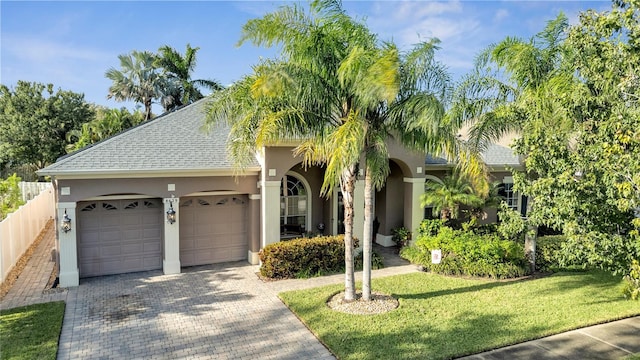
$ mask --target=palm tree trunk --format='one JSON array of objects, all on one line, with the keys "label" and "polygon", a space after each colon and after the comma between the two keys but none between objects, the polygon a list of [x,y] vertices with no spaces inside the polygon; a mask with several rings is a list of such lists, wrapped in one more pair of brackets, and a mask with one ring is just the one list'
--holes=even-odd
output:
[{"label": "palm tree trunk", "polygon": [[354,248],[353,231],[354,205],[355,171],[355,165],[352,165],[343,170],[340,179],[341,190],[343,195],[344,211],[344,218],[345,232],[344,236],[345,248],[345,301],[351,301],[355,300],[355,292],[354,269],[353,252]]},{"label": "palm tree trunk", "polygon": [[151,99],[145,99],[144,103],[145,109],[145,121],[149,120],[151,117],[152,106],[152,102]]},{"label": "palm tree trunk", "polygon": [[364,196],[364,204],[365,208],[364,215],[363,251],[363,268],[362,297],[364,301],[371,301],[371,278],[372,256],[373,219],[374,214],[373,203],[373,181],[370,175],[371,174],[368,168],[365,175]]}]

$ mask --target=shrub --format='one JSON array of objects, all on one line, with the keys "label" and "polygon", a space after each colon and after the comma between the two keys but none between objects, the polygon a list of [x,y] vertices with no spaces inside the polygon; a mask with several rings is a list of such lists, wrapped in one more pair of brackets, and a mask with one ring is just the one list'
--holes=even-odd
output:
[{"label": "shrub", "polygon": [[583,234],[577,234],[567,237],[567,241],[562,247],[562,252],[561,265],[564,266],[579,264],[585,267],[589,266],[603,269],[607,271],[611,271],[615,275],[620,275],[627,274],[631,265],[633,260],[640,258],[640,241],[635,241],[627,235],[612,234],[608,234],[596,232],[591,232]]},{"label": "shrub", "polygon": [[[372,268],[373,270],[377,269],[381,269],[385,267],[384,266],[383,258],[380,254],[375,251],[372,251],[372,258],[371,256]],[[362,270],[363,268],[363,254],[361,251],[359,254],[354,257],[354,266],[355,270]]]},{"label": "shrub", "polygon": [[[513,241],[502,240],[495,235],[477,235],[472,232],[456,230],[446,227],[441,227],[437,235],[431,236],[419,236],[414,245],[403,250],[400,255],[413,263],[420,264],[428,271],[450,275],[465,275],[498,278],[509,278],[522,276],[527,274],[527,264],[522,245]],[[443,252],[440,264],[431,264],[431,250],[439,249]]]},{"label": "shrub", "polygon": [[397,228],[392,229],[392,240],[397,244],[395,245],[401,248],[402,248],[409,245],[409,243],[411,239],[411,232],[407,229],[404,227],[399,227]]},{"label": "shrub", "polygon": [[640,297],[640,264],[638,260],[633,260],[630,270],[628,274],[624,276],[625,286],[624,284],[623,293],[625,298],[629,298],[637,301]]},{"label": "shrub", "polygon": [[260,270],[261,275],[270,278],[279,279],[301,277],[308,277],[320,274],[341,271],[344,267],[344,235],[338,236],[327,236],[323,237],[294,239],[289,241],[284,241],[268,245],[260,251],[259,256],[262,263]]},{"label": "shrub", "polygon": [[536,241],[536,268],[540,271],[554,271],[580,268],[584,268],[584,264],[574,259],[571,261],[565,257],[564,250],[568,245],[568,240],[566,236],[562,235],[539,236]]},{"label": "shrub", "polygon": [[436,236],[442,227],[446,226],[444,221],[440,219],[426,219],[421,222],[419,227],[417,231],[418,233],[418,237],[427,236]]}]

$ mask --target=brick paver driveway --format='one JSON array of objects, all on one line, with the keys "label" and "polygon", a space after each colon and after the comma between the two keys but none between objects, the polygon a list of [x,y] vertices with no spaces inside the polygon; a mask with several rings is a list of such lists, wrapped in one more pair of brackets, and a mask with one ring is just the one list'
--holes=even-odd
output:
[{"label": "brick paver driveway", "polygon": [[156,271],[82,279],[80,286],[69,291],[58,355],[58,359],[130,359],[134,358],[153,359],[332,359],[331,355],[308,330],[280,301],[269,287],[257,279],[254,273],[257,268],[242,262],[183,269],[183,273],[175,275],[162,275],[160,271]]}]

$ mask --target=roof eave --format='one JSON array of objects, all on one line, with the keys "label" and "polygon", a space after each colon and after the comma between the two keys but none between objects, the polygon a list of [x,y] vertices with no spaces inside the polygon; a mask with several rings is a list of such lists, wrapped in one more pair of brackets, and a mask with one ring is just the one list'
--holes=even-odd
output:
[{"label": "roof eave", "polygon": [[69,170],[51,170],[43,169],[36,172],[39,176],[53,176],[59,179],[95,179],[118,178],[146,178],[169,177],[194,177],[217,176],[237,176],[256,175],[261,171],[261,167],[252,166],[242,169],[225,168],[223,169],[155,169],[142,170],[118,169]]}]

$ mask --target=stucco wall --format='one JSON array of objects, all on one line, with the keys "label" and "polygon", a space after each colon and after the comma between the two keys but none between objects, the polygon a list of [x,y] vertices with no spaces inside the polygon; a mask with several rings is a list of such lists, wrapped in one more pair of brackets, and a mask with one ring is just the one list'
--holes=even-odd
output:
[{"label": "stucco wall", "polygon": [[[168,198],[172,196],[179,197],[198,192],[215,191],[233,191],[248,194],[259,194],[258,181],[258,175],[236,177],[231,176],[211,177],[178,177],[156,178],[102,179],[63,179],[57,180],[58,202],[75,202],[98,196],[133,194],[145,195],[162,198]],[[61,188],[69,188],[70,194],[65,196],[60,193]],[[175,191],[168,191],[168,184],[175,184]]]}]

